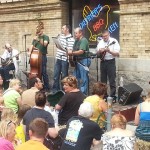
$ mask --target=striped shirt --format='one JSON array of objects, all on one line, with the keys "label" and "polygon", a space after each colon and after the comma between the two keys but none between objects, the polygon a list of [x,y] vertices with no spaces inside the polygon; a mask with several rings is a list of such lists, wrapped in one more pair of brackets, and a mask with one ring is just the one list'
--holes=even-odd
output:
[{"label": "striped shirt", "polygon": [[[66,48],[72,50],[73,49],[74,41],[75,41],[72,35],[70,34],[66,36],[62,34],[59,36],[58,37],[58,38],[60,42],[61,43],[63,48],[66,49]],[[63,61],[67,61],[68,59],[66,52],[57,48],[56,57],[56,59],[63,60]]]}]

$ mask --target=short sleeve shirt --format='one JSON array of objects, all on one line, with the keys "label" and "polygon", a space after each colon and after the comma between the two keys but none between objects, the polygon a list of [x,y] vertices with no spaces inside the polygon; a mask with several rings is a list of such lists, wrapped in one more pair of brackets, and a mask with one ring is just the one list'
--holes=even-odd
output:
[{"label": "short sleeve shirt", "polygon": [[44,119],[48,124],[49,126],[49,128],[53,128],[54,126],[54,120],[51,114],[48,112],[42,109],[34,108],[33,108],[28,111],[27,112],[23,118],[23,125],[26,125],[26,140],[29,140],[29,136],[28,134],[29,130],[29,126],[30,122],[36,118],[40,118]]},{"label": "short sleeve shirt", "polygon": [[14,109],[13,110],[16,114],[18,111],[19,106],[18,105],[17,99],[21,97],[21,96],[17,91],[12,89],[8,89],[5,93],[4,91],[3,99],[4,97],[4,105],[8,108]]},{"label": "short sleeve shirt", "polygon": [[35,40],[33,40],[32,45],[39,49],[42,54],[47,54],[47,46],[42,45],[44,44],[44,41],[47,41],[49,44],[49,37],[47,35],[43,35],[38,38],[42,41],[43,41],[43,44],[42,44],[39,42]]},{"label": "short sleeve shirt", "polygon": [[74,92],[66,93],[59,102],[58,105],[59,105],[63,108],[62,109],[59,114],[58,118],[59,120],[59,124],[61,125],[66,124],[69,119],[73,116],[79,115],[78,114],[78,110],[80,106],[85,98],[85,95],[80,91],[76,92]]},{"label": "short sleeve shirt", "polygon": [[86,118],[79,116],[75,116],[70,119],[67,124],[67,130],[65,135],[64,140],[62,144],[61,150],[90,150],[93,139],[100,140],[103,133],[103,132],[98,125],[98,124]]},{"label": "short sleeve shirt", "polygon": [[[76,39],[73,47],[73,50],[77,51],[80,50],[87,51],[88,52],[89,51],[89,47],[88,40],[84,37],[79,40]],[[80,55],[80,57],[85,57],[86,55],[86,53],[82,53],[84,54]]]}]

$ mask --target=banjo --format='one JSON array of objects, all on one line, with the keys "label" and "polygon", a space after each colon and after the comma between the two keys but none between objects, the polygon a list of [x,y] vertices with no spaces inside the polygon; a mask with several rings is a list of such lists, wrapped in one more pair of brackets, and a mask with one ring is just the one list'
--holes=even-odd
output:
[{"label": "banjo", "polygon": [[16,58],[18,61],[19,59],[19,54],[23,53],[21,52],[26,52],[24,51],[22,51],[17,54],[17,55],[4,59],[1,57],[0,56],[1,60],[1,64],[3,67],[6,66],[11,65],[9,64],[13,63],[13,58],[17,57]]}]

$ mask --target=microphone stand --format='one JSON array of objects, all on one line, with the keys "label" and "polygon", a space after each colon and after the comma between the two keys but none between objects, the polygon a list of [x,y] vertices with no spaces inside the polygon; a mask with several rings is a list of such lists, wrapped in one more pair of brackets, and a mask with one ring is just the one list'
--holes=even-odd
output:
[{"label": "microphone stand", "polygon": [[27,35],[26,34],[24,35],[25,39],[25,53],[26,51],[25,58],[25,62],[26,72],[27,70],[27,54],[26,43],[26,39]]},{"label": "microphone stand", "polygon": [[99,68],[98,61],[98,55],[96,58],[96,65],[97,77],[97,83],[99,79],[99,74],[98,76],[99,71],[98,66]]}]

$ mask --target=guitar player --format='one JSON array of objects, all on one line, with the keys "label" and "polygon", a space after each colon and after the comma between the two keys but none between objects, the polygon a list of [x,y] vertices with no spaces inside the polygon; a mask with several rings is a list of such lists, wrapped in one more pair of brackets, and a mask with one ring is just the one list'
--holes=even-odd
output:
[{"label": "guitar player", "polygon": [[17,76],[19,69],[19,63],[21,59],[20,58],[18,50],[17,50],[13,48],[12,47],[9,43],[6,43],[5,46],[5,50],[1,57],[1,62],[0,73],[3,79],[4,88],[7,89],[9,85],[9,81],[11,77],[11,75],[9,73],[10,70],[14,70],[15,71],[15,75]]},{"label": "guitar player", "polygon": [[77,78],[80,90],[86,95],[88,94],[89,78],[88,74],[89,70],[85,68],[88,68],[90,66],[91,62],[90,58],[87,57],[87,55],[89,51],[89,44],[87,39],[83,36],[83,32],[81,28],[77,27],[74,31],[75,38],[75,42],[73,46],[73,52],[72,50],[68,50],[68,55],[73,56],[77,58],[77,61],[75,67],[73,75],[77,77],[75,78]]},{"label": "guitar player", "polygon": [[[104,30],[102,33],[102,40],[100,40],[97,46],[97,54],[99,54],[99,53],[103,55],[103,60],[102,58],[100,67],[101,75],[101,82],[108,84],[107,83],[107,79],[108,79],[110,87],[110,94],[107,94],[112,97],[113,97],[113,102],[116,102],[116,69],[115,58],[118,57],[119,57],[120,46],[118,42],[115,38],[110,37],[110,34],[108,30]],[[112,43],[114,44],[111,44]]]}]

